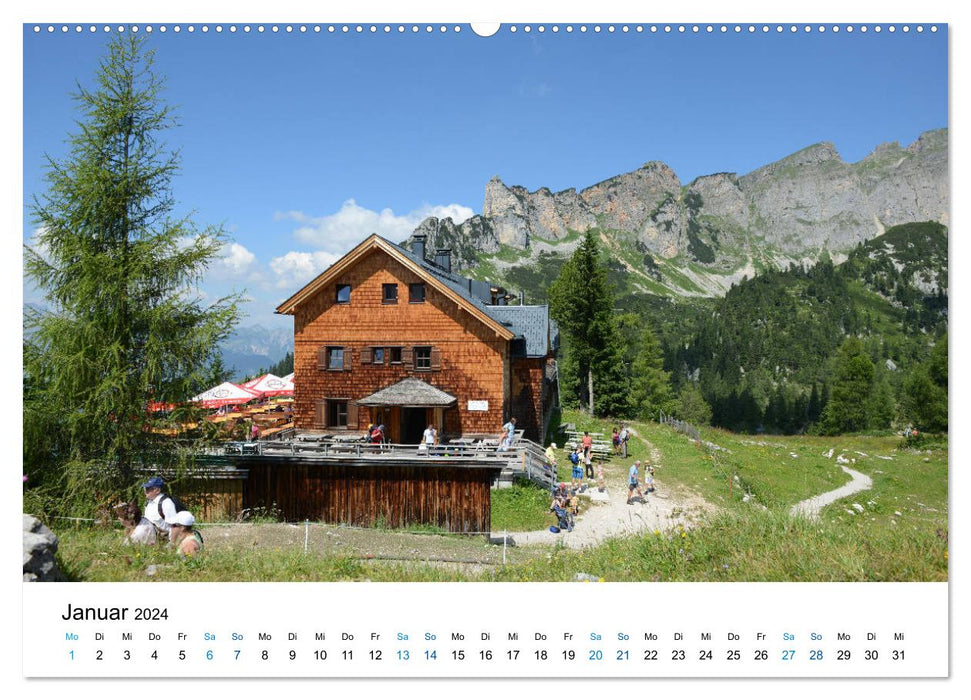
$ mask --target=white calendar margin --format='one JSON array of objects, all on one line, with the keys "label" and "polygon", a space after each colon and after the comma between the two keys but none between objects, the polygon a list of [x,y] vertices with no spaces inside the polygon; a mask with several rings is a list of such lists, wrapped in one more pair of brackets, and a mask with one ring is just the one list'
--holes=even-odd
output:
[{"label": "white calendar margin", "polygon": [[[944,583],[742,583],[729,584],[625,583],[530,583],[508,584],[458,583],[251,583],[219,584],[153,583],[137,584],[83,583],[24,586],[24,604],[32,623],[24,627],[25,673],[28,677],[572,677],[576,678],[901,677],[948,677],[948,586]],[[124,621],[64,620],[71,609],[125,610]],[[165,618],[154,621],[136,620],[137,610],[165,609]],[[850,660],[837,661],[837,650],[851,650]],[[657,651],[656,660],[644,661],[644,649]],[[754,650],[766,650],[765,660],[754,661]],[[725,657],[734,648],[741,653],[737,662]],[[672,650],[683,650],[683,660],[673,661]]]},{"label": "white calendar margin", "polygon": [[[623,0],[602,0],[596,4],[561,1],[545,12],[516,1],[497,0],[472,6],[426,0],[395,4],[385,0],[327,7],[326,17],[318,17],[303,1],[279,0],[272,7],[273,20],[316,19],[331,21],[420,21],[428,19],[454,22],[481,21],[750,21],[938,21],[951,23],[951,75],[967,75],[967,50],[962,47],[963,19],[946,0],[927,0],[917,3],[888,0],[865,10],[837,0],[820,0],[804,6],[752,0],[737,0],[730,5],[704,0],[688,7],[683,4],[633,7]],[[148,3],[136,6],[126,3],[89,0],[82,5],[64,0],[50,0],[41,7],[7,4],[2,12],[5,20],[4,69],[0,74],[8,107],[0,112],[11,156],[3,175],[5,219],[11,224],[23,214],[22,163],[16,141],[20,138],[22,57],[20,23],[27,21],[95,21],[116,19],[123,14],[127,21],[208,20],[220,12],[211,2],[207,16],[200,17],[200,5],[182,0],[169,0],[163,13]],[[735,681],[731,692],[744,692],[747,697],[817,697],[821,692],[846,694],[879,693],[881,698],[909,698],[928,690],[936,696],[957,696],[958,678],[967,678],[966,668],[955,664],[950,683],[882,680],[793,683],[786,681]],[[540,685],[528,682],[481,684],[446,680],[407,682],[409,693],[420,689],[423,697],[491,697],[512,687],[530,692],[559,692],[578,689],[573,681],[542,680]],[[52,686],[24,681],[19,656],[9,651],[2,656],[3,677],[18,696],[69,689],[60,682]],[[708,697],[724,688],[711,682],[652,681],[650,691],[679,698]],[[957,277],[952,282],[952,343],[959,348],[966,338],[963,307],[964,289]],[[266,20],[268,10],[260,3],[236,1],[220,13],[237,21]],[[264,697],[273,685],[245,680],[222,680],[219,687],[239,697]],[[965,156],[958,119],[965,102],[952,77],[952,154]],[[3,258],[8,281],[20,275],[19,244],[10,236],[8,254]],[[16,606],[21,599],[19,582],[9,573],[2,586],[9,606]],[[3,551],[8,562],[16,559],[20,545],[12,527],[3,536]],[[951,584],[965,580],[967,567],[952,545]],[[951,658],[967,658],[967,647],[958,629],[950,632]],[[0,494],[9,517],[16,517],[18,495],[10,483]],[[969,452],[958,429],[951,435],[952,465]],[[172,691],[212,690],[212,682],[172,681]],[[968,394],[964,370],[954,367],[952,396]],[[359,681],[331,681],[325,687],[331,692],[359,692]],[[20,349],[11,342],[0,346],[1,356],[12,367],[19,361]],[[961,191],[962,160],[952,157],[952,193]],[[951,239],[952,269],[966,259],[964,243]],[[610,692],[626,692],[643,688],[634,681],[615,681]],[[143,690],[142,682],[114,681],[112,691]],[[20,326],[15,304],[9,304],[4,319],[10,328]],[[960,597],[953,596],[951,614],[956,624],[964,609]],[[967,413],[953,400],[951,410],[954,424],[962,422]],[[968,480],[952,470],[951,493],[967,491],[957,485]],[[962,222],[960,198],[953,197],[952,216],[958,226]],[[312,681],[282,684],[286,689],[321,688]],[[960,517],[951,509],[951,531],[957,530]],[[22,624],[32,623],[21,605]],[[390,692],[392,686],[378,682],[378,687]],[[10,608],[4,619],[17,619]],[[9,420],[16,425],[20,417],[10,415]],[[578,687],[586,693],[591,687],[586,684]]]}]

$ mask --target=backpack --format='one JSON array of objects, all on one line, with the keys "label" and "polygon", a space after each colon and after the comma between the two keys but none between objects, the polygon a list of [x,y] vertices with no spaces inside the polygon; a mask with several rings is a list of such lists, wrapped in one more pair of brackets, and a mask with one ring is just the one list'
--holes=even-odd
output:
[{"label": "backpack", "polygon": [[579,464],[580,458],[578,454],[579,453],[573,452],[570,455],[570,461],[575,465]]},{"label": "backpack", "polygon": [[176,497],[168,494],[163,494],[158,503],[158,508],[159,516],[164,518],[162,507],[164,502],[168,499],[172,502],[176,513],[187,510],[183,503]]}]

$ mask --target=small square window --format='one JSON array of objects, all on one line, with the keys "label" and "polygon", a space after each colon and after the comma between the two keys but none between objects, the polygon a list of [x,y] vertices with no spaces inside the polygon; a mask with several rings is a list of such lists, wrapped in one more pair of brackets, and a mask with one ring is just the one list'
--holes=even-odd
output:
[{"label": "small square window", "polygon": [[419,370],[431,370],[431,358],[432,350],[431,346],[416,346],[414,349],[414,369]]},{"label": "small square window", "polygon": [[375,364],[384,364],[385,360],[385,349],[382,347],[376,347],[372,349],[372,362]]},{"label": "small square window", "polygon": [[351,285],[347,284],[338,284],[336,287],[336,303],[341,304],[350,304]]},{"label": "small square window", "polygon": [[421,303],[425,302],[425,283],[411,283],[409,286],[409,299],[410,303]]},{"label": "small square window", "polygon": [[402,357],[402,347],[388,347],[389,355],[389,362],[392,364],[400,364],[403,362]]},{"label": "small square window", "polygon": [[327,367],[331,370],[344,370],[344,347],[329,347],[327,350]]},{"label": "small square window", "polygon": [[383,295],[382,293],[382,302],[386,304],[396,304],[398,300],[398,285],[393,283],[382,284]]}]

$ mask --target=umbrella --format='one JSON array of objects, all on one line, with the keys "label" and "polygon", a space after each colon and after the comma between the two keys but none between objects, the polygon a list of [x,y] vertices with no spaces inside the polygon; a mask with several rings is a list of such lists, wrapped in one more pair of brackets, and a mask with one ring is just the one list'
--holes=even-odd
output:
[{"label": "umbrella", "polygon": [[259,394],[230,382],[225,382],[192,398],[191,402],[200,403],[203,408],[215,408],[227,405],[242,404],[259,397]]}]

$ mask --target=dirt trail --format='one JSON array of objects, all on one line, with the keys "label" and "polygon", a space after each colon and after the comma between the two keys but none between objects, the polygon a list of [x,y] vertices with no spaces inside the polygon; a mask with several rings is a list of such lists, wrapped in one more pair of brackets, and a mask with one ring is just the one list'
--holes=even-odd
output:
[{"label": "dirt trail", "polygon": [[676,497],[664,485],[662,456],[659,450],[642,436],[634,435],[650,449],[651,462],[655,469],[655,493],[646,494],[643,504],[635,494],[632,505],[626,504],[628,470],[634,459],[615,457],[605,465],[606,494],[599,494],[595,487],[586,492],[592,496],[590,502],[577,518],[573,532],[552,533],[548,530],[509,533],[518,546],[561,544],[569,548],[578,549],[598,544],[608,538],[657,530],[662,531],[676,525],[689,525],[694,517],[711,507],[701,497]]},{"label": "dirt trail", "polygon": [[816,496],[798,503],[791,510],[791,515],[796,516],[803,516],[813,519],[817,519],[822,508],[840,499],[864,490],[872,488],[872,479],[866,475],[841,465],[842,470],[853,478],[848,484],[833,490]]}]

